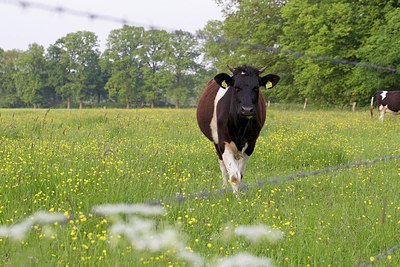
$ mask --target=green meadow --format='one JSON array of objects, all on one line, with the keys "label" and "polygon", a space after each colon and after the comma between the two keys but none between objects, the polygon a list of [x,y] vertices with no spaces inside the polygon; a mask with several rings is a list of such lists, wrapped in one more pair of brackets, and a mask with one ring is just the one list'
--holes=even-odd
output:
[{"label": "green meadow", "polygon": [[[400,118],[387,115],[383,124],[375,117],[371,119],[367,110],[353,112],[341,110],[313,110],[291,109],[273,105],[267,112],[267,122],[261,133],[254,153],[249,162],[243,182],[249,187],[236,199],[231,190],[221,191],[222,181],[213,145],[201,133],[196,124],[195,109],[164,109],[22,110],[0,109],[0,266],[239,266],[241,256],[261,260],[266,267],[268,258],[273,266],[400,266],[400,250],[390,249],[400,244],[400,160],[395,158],[298,178],[276,181],[288,175],[371,160],[400,153]],[[281,234],[274,240],[267,238],[253,239],[238,233],[242,226],[262,226]],[[142,207],[149,212],[152,207],[147,203],[161,203],[162,212],[146,214],[138,211],[118,210],[118,204],[127,203],[127,209]],[[98,207],[109,207],[108,212],[99,212]],[[262,236],[264,227],[254,234]],[[38,219],[40,214],[50,219]],[[52,215],[62,216],[52,220]]]}]

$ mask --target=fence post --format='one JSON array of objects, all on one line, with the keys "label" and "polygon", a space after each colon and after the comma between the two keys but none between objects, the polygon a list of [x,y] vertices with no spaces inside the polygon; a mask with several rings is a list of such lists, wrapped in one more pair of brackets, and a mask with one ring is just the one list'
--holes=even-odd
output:
[{"label": "fence post", "polygon": [[352,102],[352,112],[355,112],[356,106],[356,102]]}]

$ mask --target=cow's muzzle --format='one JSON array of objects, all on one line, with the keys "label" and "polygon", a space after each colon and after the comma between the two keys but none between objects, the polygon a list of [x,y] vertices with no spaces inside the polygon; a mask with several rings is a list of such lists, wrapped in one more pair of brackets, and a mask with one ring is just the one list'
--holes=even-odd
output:
[{"label": "cow's muzzle", "polygon": [[249,119],[255,116],[255,109],[252,107],[248,107],[242,106],[240,111],[240,115],[243,117],[245,117]]}]

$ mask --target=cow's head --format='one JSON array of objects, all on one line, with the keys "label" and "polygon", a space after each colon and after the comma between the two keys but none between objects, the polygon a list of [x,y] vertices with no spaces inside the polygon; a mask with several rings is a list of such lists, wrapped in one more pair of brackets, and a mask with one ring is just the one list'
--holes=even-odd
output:
[{"label": "cow's head", "polygon": [[232,89],[233,96],[231,106],[232,110],[238,116],[249,119],[255,117],[256,113],[260,87],[264,86],[269,89],[275,86],[280,81],[280,77],[274,74],[270,74],[260,77],[260,74],[267,68],[258,69],[247,65],[235,68],[228,66],[228,67],[234,75],[231,76],[225,73],[221,73],[215,76],[214,79],[221,87],[231,90]]}]

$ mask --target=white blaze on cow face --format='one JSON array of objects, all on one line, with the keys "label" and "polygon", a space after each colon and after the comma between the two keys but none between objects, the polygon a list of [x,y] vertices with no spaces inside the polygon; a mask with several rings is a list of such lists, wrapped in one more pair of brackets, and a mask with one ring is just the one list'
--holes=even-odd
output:
[{"label": "white blaze on cow face", "polygon": [[[240,182],[241,184],[242,174],[243,174],[248,161],[249,157],[245,152],[245,151],[248,146],[247,142],[244,147],[240,152],[237,148],[234,142],[229,143],[225,142],[225,149],[222,155],[224,165],[229,176],[229,182],[231,183],[233,191],[237,193],[239,188]],[[225,179],[223,170],[223,182],[225,186],[226,183],[226,177]],[[220,162],[221,171],[223,169]]]},{"label": "white blaze on cow face", "polygon": [[218,137],[217,118],[217,105],[219,101],[225,94],[227,92],[228,88],[226,88],[220,87],[214,100],[214,106],[213,115],[210,124],[211,131],[213,140],[215,144],[219,144]]}]

